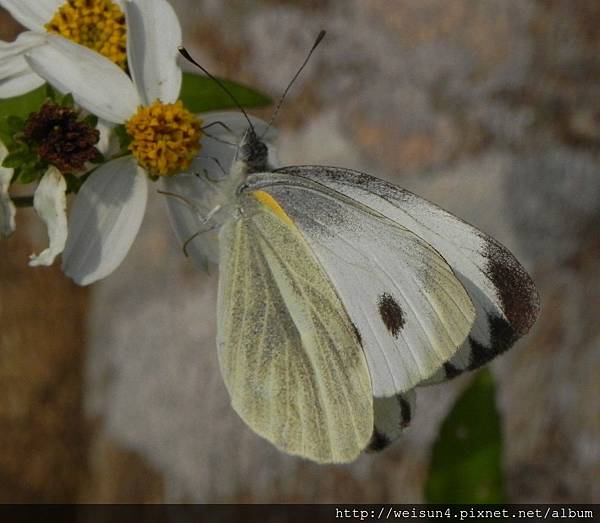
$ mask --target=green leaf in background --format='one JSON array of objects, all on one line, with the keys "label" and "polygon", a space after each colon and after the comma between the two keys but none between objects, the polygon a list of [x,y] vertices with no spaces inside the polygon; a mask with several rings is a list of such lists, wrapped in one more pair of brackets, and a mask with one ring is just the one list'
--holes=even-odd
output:
[{"label": "green leaf in background", "polygon": [[429,473],[425,489],[425,495],[427,503],[463,503],[467,504],[482,503],[502,503],[506,501],[504,491],[504,480],[502,468],[502,446],[501,423],[495,400],[495,387],[491,372],[484,370],[477,375],[469,386],[458,399],[445,420],[433,448]]},{"label": "green leaf in background", "polygon": [[[22,119],[26,119],[30,113],[38,111],[44,102],[50,95],[49,87],[46,84],[38,88],[23,95],[5,99],[0,99],[0,119],[5,121],[10,117],[18,117]],[[0,124],[0,139],[6,143],[10,141],[11,137],[6,133],[4,124]]]},{"label": "green leaf in background", "polygon": [[[210,78],[190,73],[184,73],[180,98],[186,107],[194,113],[210,111],[236,108],[235,104],[227,94]],[[267,106],[272,103],[271,98],[255,90],[232,81],[226,80],[219,78],[220,81],[226,86],[239,102],[241,106],[246,108]]]}]

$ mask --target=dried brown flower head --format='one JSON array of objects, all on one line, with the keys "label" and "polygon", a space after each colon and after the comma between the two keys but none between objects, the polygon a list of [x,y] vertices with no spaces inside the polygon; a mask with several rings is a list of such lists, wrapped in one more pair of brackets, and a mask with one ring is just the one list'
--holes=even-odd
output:
[{"label": "dried brown flower head", "polygon": [[39,111],[30,115],[25,124],[24,130],[25,140],[32,146],[40,157],[56,167],[63,173],[83,170],[86,162],[94,160],[100,155],[96,147],[100,137],[99,131],[83,121],[78,121],[78,112],[71,108],[61,106],[48,100]]}]

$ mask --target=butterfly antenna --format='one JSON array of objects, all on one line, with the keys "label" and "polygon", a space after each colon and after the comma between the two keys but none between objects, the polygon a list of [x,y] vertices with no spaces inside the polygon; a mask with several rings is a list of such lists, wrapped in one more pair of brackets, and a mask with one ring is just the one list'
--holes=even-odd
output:
[{"label": "butterfly antenna", "polygon": [[290,89],[305,67],[310,59],[313,53],[318,46],[326,35],[326,31],[321,30],[307,56],[302,64],[294,76],[289,83],[279,101],[269,123],[267,128],[262,136],[264,137],[267,133],[271,127]]},{"label": "butterfly antenna", "polygon": [[184,47],[180,46],[178,50],[183,57],[188,61],[196,66],[207,76],[212,80],[227,94],[237,107],[243,114],[247,121],[253,133],[255,133],[254,127],[248,115],[236,98],[226,86],[217,78],[196,61],[193,58],[190,54]]}]

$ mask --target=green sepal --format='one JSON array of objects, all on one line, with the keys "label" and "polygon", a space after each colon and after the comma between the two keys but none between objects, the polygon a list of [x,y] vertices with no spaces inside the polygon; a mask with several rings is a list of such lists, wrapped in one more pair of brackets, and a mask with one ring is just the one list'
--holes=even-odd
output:
[{"label": "green sepal", "polygon": [[46,83],[47,87],[47,97],[46,99],[51,101],[57,104],[62,97],[61,93],[59,92],[50,85]]},{"label": "green sepal", "polygon": [[93,128],[96,128],[98,123],[98,117],[92,114],[90,114],[86,116],[80,121],[85,124]]},{"label": "green sepal", "polygon": [[73,109],[75,105],[74,96],[70,93],[68,93],[64,95],[60,97],[60,98],[57,102],[60,106]]},{"label": "green sepal", "polygon": [[128,151],[128,148],[132,141],[132,137],[128,134],[124,125],[119,125],[115,127],[114,126],[113,131],[119,141],[119,149],[120,153],[124,153],[124,152]]},{"label": "green sepal", "polygon": [[[189,111],[196,113],[227,109],[237,108],[236,104],[226,92],[213,80],[207,77],[185,72],[183,78],[180,99]],[[248,108],[268,106],[272,103],[272,98],[256,90],[236,82],[219,78],[220,82],[232,93],[242,107]]]},{"label": "green sepal", "polygon": [[66,182],[67,186],[67,194],[72,193],[78,193],[80,188],[83,183],[82,178],[71,173],[63,173],[63,176]]},{"label": "green sepal", "polygon": [[22,165],[17,169],[15,171],[15,175],[14,177],[18,183],[25,185],[37,181],[42,178],[45,173],[47,169],[47,163],[34,160]]},{"label": "green sepal", "polygon": [[91,163],[96,165],[105,163],[107,160],[105,156],[99,151],[97,151],[96,157],[89,161]]}]

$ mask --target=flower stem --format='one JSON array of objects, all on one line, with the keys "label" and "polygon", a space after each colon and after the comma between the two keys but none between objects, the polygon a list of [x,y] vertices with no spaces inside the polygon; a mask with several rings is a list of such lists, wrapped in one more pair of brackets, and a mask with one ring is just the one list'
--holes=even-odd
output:
[{"label": "flower stem", "polygon": [[33,207],[33,204],[34,200],[33,196],[24,196],[20,197],[13,197],[11,198],[14,204],[17,208],[20,208]]}]

